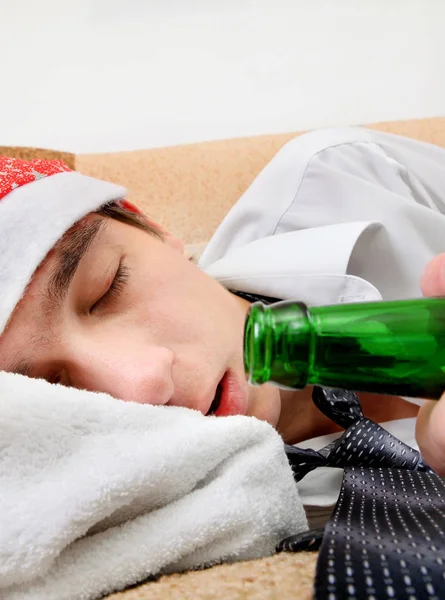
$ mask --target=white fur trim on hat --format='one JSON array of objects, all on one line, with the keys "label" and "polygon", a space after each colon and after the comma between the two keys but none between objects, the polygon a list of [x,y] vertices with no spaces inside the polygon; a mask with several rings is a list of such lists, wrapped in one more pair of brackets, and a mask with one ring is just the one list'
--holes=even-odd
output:
[{"label": "white fur trim on hat", "polygon": [[0,335],[2,334],[17,304],[21,298],[36,269],[51,249],[70,227],[90,212],[97,210],[105,204],[125,197],[126,189],[120,186],[86,176],[76,172],[63,172],[39,179],[15,189],[5,196],[0,203]]}]

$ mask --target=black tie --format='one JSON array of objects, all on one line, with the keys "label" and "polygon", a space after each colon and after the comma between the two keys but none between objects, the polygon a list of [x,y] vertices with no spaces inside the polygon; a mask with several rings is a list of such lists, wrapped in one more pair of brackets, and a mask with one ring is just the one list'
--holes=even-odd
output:
[{"label": "black tie", "polygon": [[314,388],[313,400],[322,411],[338,424],[347,428],[342,436],[318,452],[290,447],[285,447],[297,481],[317,466],[332,466],[345,468],[340,496],[325,531],[319,529],[283,540],[277,550],[295,551],[321,548],[317,564],[314,593],[315,600],[338,600],[421,599],[438,600],[445,597],[445,487],[440,477],[428,467],[418,452],[397,439],[377,424],[364,417],[357,394],[348,391]]},{"label": "black tie", "polygon": [[286,453],[293,469],[295,480],[299,481],[310,471],[321,466],[339,467],[344,468],[351,466],[386,467],[426,471],[431,471],[418,452],[395,437],[375,422],[364,417],[357,393],[344,390],[315,387],[312,396],[314,403],[322,412],[337,424],[345,428],[345,432],[340,437],[320,451],[306,450],[291,446],[286,446]]},{"label": "black tie", "polygon": [[348,467],[345,471],[341,492],[332,516],[326,528],[317,564],[314,594],[315,600],[408,599],[442,600],[445,596],[445,485],[436,473],[399,469]]}]

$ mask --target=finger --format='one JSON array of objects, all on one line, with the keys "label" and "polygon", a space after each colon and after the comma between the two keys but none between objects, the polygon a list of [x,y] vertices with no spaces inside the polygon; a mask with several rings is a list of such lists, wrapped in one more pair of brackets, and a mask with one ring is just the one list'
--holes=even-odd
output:
[{"label": "finger", "polygon": [[422,276],[420,284],[422,292],[424,296],[438,296],[445,295],[445,252],[435,257],[428,263]]},{"label": "finger", "polygon": [[433,401],[428,401],[423,404],[419,411],[416,423],[416,439],[421,453],[426,462],[437,472],[441,475],[445,475],[445,438],[444,434],[445,428],[445,393],[439,402]]},{"label": "finger", "polygon": [[[445,475],[445,393],[439,402],[428,401],[423,404],[418,413],[416,424],[416,437],[421,453],[427,463],[441,475]],[[445,254],[441,254],[432,259],[426,267],[421,279],[421,289],[424,296],[441,296],[445,295]]]}]

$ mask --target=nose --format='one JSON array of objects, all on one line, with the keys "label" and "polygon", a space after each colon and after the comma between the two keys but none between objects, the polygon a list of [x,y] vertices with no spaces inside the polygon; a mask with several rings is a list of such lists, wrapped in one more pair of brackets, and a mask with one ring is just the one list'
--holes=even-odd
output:
[{"label": "nose", "polygon": [[122,400],[155,405],[165,405],[173,395],[174,389],[172,370],[174,359],[174,353],[168,348],[156,346],[126,348],[116,344],[111,348],[94,348],[89,344],[82,348],[77,347],[76,351],[68,362],[68,375],[71,385],[92,391],[104,392]]}]

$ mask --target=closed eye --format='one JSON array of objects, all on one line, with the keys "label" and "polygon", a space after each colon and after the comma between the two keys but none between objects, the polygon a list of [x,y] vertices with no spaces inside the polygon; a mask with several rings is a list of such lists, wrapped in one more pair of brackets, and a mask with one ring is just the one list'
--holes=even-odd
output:
[{"label": "closed eye", "polygon": [[91,306],[90,313],[94,312],[98,309],[106,308],[113,300],[117,299],[124,290],[129,278],[129,269],[121,259],[118,268],[112,281],[106,292]]}]

